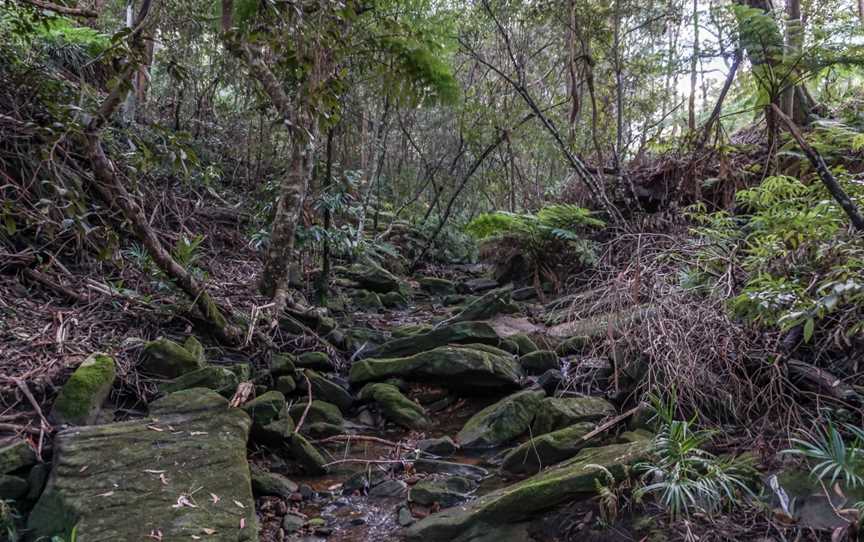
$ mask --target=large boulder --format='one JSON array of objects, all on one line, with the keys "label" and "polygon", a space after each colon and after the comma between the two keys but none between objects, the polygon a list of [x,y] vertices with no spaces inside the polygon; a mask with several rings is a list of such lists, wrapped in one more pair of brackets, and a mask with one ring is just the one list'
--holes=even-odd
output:
[{"label": "large boulder", "polygon": [[536,350],[520,357],[519,362],[526,374],[533,375],[540,375],[549,370],[556,370],[560,368],[560,364],[558,356],[554,351],[544,350]]},{"label": "large boulder", "polygon": [[69,379],[64,385],[55,401],[50,414],[51,421],[57,425],[89,425],[95,423],[100,410],[112,387],[116,374],[116,368],[114,360],[108,355],[100,353],[94,353],[87,358],[73,373]]},{"label": "large boulder", "polygon": [[195,388],[206,388],[214,390],[223,395],[230,396],[234,393],[239,383],[238,375],[224,367],[208,366],[184,374],[172,380],[159,385],[159,392],[168,394],[186,389]]},{"label": "large boulder", "polygon": [[345,273],[348,277],[367,290],[378,293],[385,293],[399,290],[401,284],[398,278],[388,271],[371,261],[363,263],[358,263],[351,266]]},{"label": "large boulder", "polygon": [[166,338],[160,338],[146,344],[144,348],[141,363],[141,369],[142,373],[158,378],[173,379],[184,374],[204,367],[204,361],[199,350],[194,346],[192,351]]},{"label": "large boulder", "polygon": [[599,397],[582,396],[584,397],[546,397],[542,402],[532,425],[532,435],[538,436],[581,422],[595,422],[607,417],[615,415],[617,411],[611,403]]},{"label": "large boulder", "polygon": [[409,380],[432,381],[451,388],[472,391],[498,391],[517,388],[523,375],[518,363],[512,356],[498,354],[468,346],[445,346],[407,357],[382,359],[369,359],[357,362],[352,365],[349,376],[350,382],[355,385],[397,377]]},{"label": "large boulder", "polygon": [[462,448],[493,448],[506,443],[527,431],[545,394],[542,390],[526,390],[507,397],[498,402],[483,409],[470,418],[456,437]]},{"label": "large boulder", "polygon": [[[336,405],[341,411],[345,412],[350,409],[354,401],[353,397],[344,387],[313,370],[305,368],[304,373],[311,385],[313,397]],[[301,388],[305,389],[306,385],[305,379],[300,379]]]},{"label": "large boulder", "polygon": [[456,315],[447,320],[448,323],[488,320],[500,314],[512,314],[519,311],[519,307],[511,302],[510,289],[498,289],[490,291],[466,304]]},{"label": "large boulder", "polygon": [[[31,539],[56,536],[69,540],[74,527],[78,540],[145,540],[158,537],[164,540],[189,540],[195,538],[230,542],[258,540],[257,524],[246,453],[246,447],[251,421],[243,410],[230,408],[227,400],[211,390],[198,389],[185,391],[180,401],[169,396],[153,408],[160,416],[119,423],[71,428],[59,432],[54,439],[54,465],[47,486],[27,521]],[[194,396],[199,398],[190,404],[182,399]]]},{"label": "large boulder", "polygon": [[485,322],[461,322],[445,326],[423,333],[418,333],[408,336],[388,341],[372,352],[372,356],[380,358],[399,357],[408,356],[443,346],[457,344],[481,344],[498,345],[501,340],[493,328]]},{"label": "large boulder", "polygon": [[409,429],[424,429],[429,427],[430,422],[423,407],[403,395],[395,385],[384,383],[370,383],[363,387],[359,394],[360,399],[374,402],[383,416],[390,421]]},{"label": "large boulder", "polygon": [[586,449],[571,459],[520,482],[489,493],[462,506],[450,508],[432,515],[416,523],[407,530],[407,539],[411,542],[467,542],[493,526],[521,521],[535,514],[572,500],[590,496],[596,492],[595,482],[605,480],[607,471],[618,481],[628,476],[629,467],[648,458],[650,454],[651,441],[643,440],[637,442]]},{"label": "large boulder", "polygon": [[419,286],[423,291],[436,296],[442,296],[451,295],[456,293],[456,286],[452,281],[445,279],[434,277],[422,277],[418,279]]},{"label": "large boulder", "polygon": [[509,475],[534,474],[544,468],[574,456],[582,449],[591,444],[582,438],[596,428],[595,424],[585,422],[572,425],[556,431],[532,438],[507,453],[501,466],[502,472]]}]

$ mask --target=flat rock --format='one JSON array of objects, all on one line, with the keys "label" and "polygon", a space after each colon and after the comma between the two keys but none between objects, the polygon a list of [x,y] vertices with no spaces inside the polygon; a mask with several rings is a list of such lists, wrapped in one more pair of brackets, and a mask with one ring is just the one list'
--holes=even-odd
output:
[{"label": "flat rock", "polygon": [[[313,397],[336,405],[342,412],[346,412],[354,404],[354,398],[347,390],[335,382],[325,377],[316,371],[309,369],[305,369],[304,373],[311,383]],[[305,389],[305,378],[300,385]]]},{"label": "flat rock", "polygon": [[356,362],[352,365],[349,376],[350,382],[354,385],[396,377],[408,380],[431,381],[453,389],[462,389],[470,391],[496,391],[517,388],[523,375],[518,362],[511,356],[505,353],[496,353],[481,349],[467,346],[445,346],[411,356],[400,358],[369,359]]},{"label": "flat rock", "polygon": [[446,457],[453,454],[458,449],[458,445],[454,442],[452,438],[448,436],[426,439],[417,442],[417,448],[430,454]]},{"label": "flat rock", "polygon": [[607,417],[615,415],[617,411],[611,403],[599,397],[584,396],[582,397],[548,397],[542,400],[532,426],[532,435],[537,436],[581,422],[595,422]]},{"label": "flat rock", "polygon": [[507,397],[498,402],[483,409],[469,419],[456,437],[462,448],[490,448],[499,446],[517,437],[527,431],[546,393],[541,390],[526,390]]},{"label": "flat rock", "polygon": [[519,307],[511,302],[510,294],[510,290],[505,288],[490,291],[475,299],[469,302],[455,315],[447,320],[451,323],[470,321],[479,321],[491,319],[502,314],[512,314],[519,311]]},{"label": "flat rock", "polygon": [[498,334],[490,325],[484,322],[462,322],[440,327],[424,333],[418,333],[388,341],[373,351],[369,357],[385,358],[409,356],[443,346],[459,344],[483,344],[498,345],[500,341]]},{"label": "flat rock", "polygon": [[384,383],[370,383],[363,387],[359,394],[360,399],[374,401],[382,415],[387,419],[399,425],[409,429],[423,429],[429,427],[430,421],[423,407],[403,395],[395,385]]},{"label": "flat rock", "polygon": [[542,469],[575,456],[580,450],[592,444],[590,440],[586,441],[582,438],[597,426],[593,423],[583,422],[572,425],[556,431],[532,438],[508,452],[503,461],[501,467],[502,472],[510,475],[531,474],[538,472]]},{"label": "flat rock", "polygon": [[412,502],[423,505],[431,505],[436,503],[442,507],[448,507],[453,506],[468,499],[471,491],[476,487],[475,483],[468,479],[460,477],[450,477],[445,480],[437,481],[430,481],[428,480],[419,482],[412,487],[409,493],[408,499]]},{"label": "flat rock", "polygon": [[[54,439],[54,465],[46,488],[27,521],[31,537],[69,536],[75,526],[78,541],[147,540],[157,531],[166,540],[186,540],[205,535],[204,529],[214,529],[214,534],[205,539],[232,542],[257,540],[257,522],[252,495],[249,467],[246,460],[246,447],[251,421],[244,411],[227,407],[227,401],[209,390],[198,390],[201,394],[217,396],[208,403],[201,401],[181,412],[165,413],[166,402],[156,408],[160,417],[96,426],[75,427],[59,432]],[[218,503],[210,498],[211,494],[219,496]]]},{"label": "flat rock", "polygon": [[649,457],[651,441],[641,441],[633,443],[586,449],[571,459],[520,482],[489,493],[464,505],[447,509],[427,517],[408,528],[406,533],[409,542],[459,542],[477,539],[478,534],[495,526],[519,522],[537,513],[575,499],[589,497],[595,493],[595,481],[605,479],[606,474],[596,466],[603,466],[618,480],[625,479],[630,466]]},{"label": "flat rock", "polygon": [[198,351],[191,352],[179,344],[166,338],[160,338],[146,344],[143,350],[141,364],[141,373],[160,378],[173,379],[184,374],[204,367],[204,362]]},{"label": "flat rock", "polygon": [[457,285],[457,290],[461,293],[469,293],[473,294],[497,288],[500,284],[493,279],[485,278],[476,278],[467,280]]},{"label": "flat rock", "polygon": [[445,279],[434,277],[422,277],[417,280],[422,290],[432,295],[441,296],[456,294],[456,286],[452,281]]},{"label": "flat rock", "polygon": [[205,388],[212,389],[223,395],[232,396],[239,383],[239,379],[235,373],[225,367],[208,366],[203,368],[188,372],[170,381],[159,385],[159,392],[168,394],[190,388]]}]

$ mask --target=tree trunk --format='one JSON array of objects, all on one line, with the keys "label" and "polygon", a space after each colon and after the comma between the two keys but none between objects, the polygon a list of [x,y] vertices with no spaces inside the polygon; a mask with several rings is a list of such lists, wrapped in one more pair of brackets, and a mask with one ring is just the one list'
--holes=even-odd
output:
[{"label": "tree trunk", "polygon": [[695,96],[696,94],[697,72],[697,68],[699,57],[699,29],[698,6],[698,0],[693,0],[693,19],[694,41],[690,69],[690,93],[688,103],[688,126],[691,134],[695,133],[696,127]]},{"label": "tree trunk", "polygon": [[[330,258],[330,247],[329,238],[325,236],[322,253],[322,271],[319,277],[316,289],[320,305],[324,305],[329,294],[329,278],[331,265]],[[325,175],[322,185],[322,191],[326,193],[332,184],[333,145],[334,133],[334,128],[330,127],[327,133]],[[329,234],[332,219],[329,207],[324,208],[323,226],[328,235]]]}]

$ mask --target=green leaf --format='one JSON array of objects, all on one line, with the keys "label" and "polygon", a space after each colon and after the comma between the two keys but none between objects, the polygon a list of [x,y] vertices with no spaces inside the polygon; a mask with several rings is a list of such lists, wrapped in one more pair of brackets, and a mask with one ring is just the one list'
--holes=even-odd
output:
[{"label": "green leaf", "polygon": [[803,337],[805,342],[809,342],[812,337],[814,331],[814,327],[815,323],[813,318],[809,318],[805,323],[803,333]]}]

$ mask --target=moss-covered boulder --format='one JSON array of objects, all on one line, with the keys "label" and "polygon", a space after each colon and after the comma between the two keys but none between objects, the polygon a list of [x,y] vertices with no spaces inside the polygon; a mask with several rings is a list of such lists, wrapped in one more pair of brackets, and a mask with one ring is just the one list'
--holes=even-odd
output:
[{"label": "moss-covered boulder", "polygon": [[207,367],[186,373],[172,380],[159,385],[159,391],[166,394],[186,389],[195,388],[203,388],[212,389],[225,396],[231,396],[235,392],[239,382],[237,375],[229,369],[223,367],[207,366]]},{"label": "moss-covered boulder", "polygon": [[175,342],[165,338],[160,338],[146,344],[143,350],[140,368],[142,373],[158,378],[169,379],[174,379],[184,374],[204,367],[204,362],[197,352],[193,353]]},{"label": "moss-covered boulder", "polygon": [[555,350],[558,355],[562,357],[573,355],[583,354],[590,345],[592,340],[590,337],[577,335],[568,338],[559,343]]},{"label": "moss-covered boulder", "polygon": [[617,414],[615,407],[603,398],[585,396],[583,397],[550,397],[543,399],[532,426],[532,435],[538,436],[581,422],[595,422],[607,417]]},{"label": "moss-covered boulder", "polygon": [[399,279],[394,275],[380,266],[370,261],[363,263],[358,263],[353,265],[345,271],[345,275],[365,289],[378,293],[386,293],[392,291],[399,291],[401,284]]},{"label": "moss-covered boulder", "polygon": [[202,364],[206,363],[204,347],[198,339],[194,335],[190,335],[184,343],[183,347],[191,354]]},{"label": "moss-covered boulder", "polygon": [[507,397],[498,402],[483,409],[470,418],[456,437],[462,448],[490,448],[499,446],[506,443],[527,431],[541,402],[545,396],[545,391],[526,390]]},{"label": "moss-covered boulder", "polygon": [[500,289],[488,292],[481,296],[465,304],[461,310],[447,321],[452,323],[459,322],[478,321],[490,319],[500,314],[511,314],[519,312],[519,306],[511,302],[510,291],[506,289]]},{"label": "moss-covered boulder", "polygon": [[295,379],[291,376],[277,376],[274,386],[276,391],[288,395],[292,393],[297,389],[297,385]]},{"label": "moss-covered boulder", "polygon": [[[346,412],[350,409],[354,402],[354,398],[345,388],[317,372],[307,368],[304,373],[308,378],[312,388],[313,397],[336,405],[341,411]],[[305,389],[305,378],[301,382],[301,387]]]},{"label": "moss-covered boulder", "polygon": [[429,427],[430,422],[423,407],[403,395],[395,385],[384,383],[371,383],[363,387],[359,394],[360,400],[374,401],[382,415],[387,419],[397,424],[410,429],[424,429]]},{"label": "moss-covered boulder", "polygon": [[[343,415],[337,406],[327,402],[319,400],[313,400],[306,415],[304,424],[326,423],[341,426],[344,422]],[[307,402],[303,400],[292,405],[289,411],[290,415],[297,424],[300,420],[307,407]]]},{"label": "moss-covered boulder", "polygon": [[421,290],[434,296],[441,296],[452,295],[456,293],[456,287],[455,283],[449,280],[435,277],[422,277],[418,279]]},{"label": "moss-covered boulder", "polygon": [[102,405],[110,392],[116,375],[116,368],[114,360],[108,355],[100,353],[94,353],[89,356],[73,373],[69,379],[64,385],[55,401],[50,414],[51,422],[57,425],[89,425],[95,422]]},{"label": "moss-covered boulder", "polygon": [[434,481],[428,480],[419,482],[413,486],[409,492],[408,498],[411,502],[422,505],[431,505],[436,504],[442,507],[448,507],[453,506],[468,499],[471,491],[476,487],[476,483],[469,479],[461,477],[455,476],[439,481]]},{"label": "moss-covered boulder", "polygon": [[501,466],[501,472],[510,475],[533,474],[543,469],[574,456],[582,449],[590,445],[591,441],[586,441],[582,439],[597,426],[591,423],[584,422],[572,425],[556,431],[532,438],[515,448],[506,455]]},{"label": "moss-covered boulder", "polygon": [[243,405],[243,409],[250,417],[255,425],[259,425],[264,426],[277,419],[286,406],[286,400],[283,394],[277,391],[268,391]]},{"label": "moss-covered boulder", "polygon": [[[246,446],[251,422],[246,412],[228,407],[228,401],[211,390],[196,390],[207,398],[180,412],[167,412],[166,406],[182,405],[183,401],[170,396],[154,409],[161,414],[157,417],[104,425],[77,427],[58,432],[54,440],[53,468],[46,488],[28,519],[31,539],[58,535],[69,541],[73,527],[79,540],[148,540],[157,532],[165,540],[190,540],[197,537],[226,542],[258,540],[257,523],[246,454]],[[189,398],[189,390],[180,393]]]},{"label": "moss-covered boulder", "polygon": [[377,311],[383,308],[383,304],[381,299],[377,293],[366,290],[357,290],[352,293],[351,298],[353,305],[358,309],[365,311]]},{"label": "moss-covered boulder", "polygon": [[373,356],[378,358],[401,357],[409,356],[442,346],[458,344],[480,343],[484,344],[497,345],[500,341],[496,331],[486,322],[462,322],[437,328],[425,333],[418,333],[389,341],[373,351]]},{"label": "moss-covered boulder", "polygon": [[539,350],[535,342],[525,333],[518,333],[513,335],[508,336],[507,339],[514,343],[517,348],[516,355],[523,356]]},{"label": "moss-covered boulder", "polygon": [[445,346],[407,357],[383,359],[369,359],[357,362],[352,365],[349,375],[350,382],[355,385],[396,377],[408,380],[435,382],[450,388],[478,392],[501,391],[517,388],[523,375],[518,362],[509,355],[500,355],[467,346]]},{"label": "moss-covered boulder", "polygon": [[296,373],[296,366],[297,358],[290,354],[282,353],[274,354],[270,364],[270,373],[273,377],[286,376],[294,376]]},{"label": "moss-covered boulder", "polygon": [[254,495],[259,496],[277,496],[289,499],[299,490],[298,484],[284,476],[277,473],[271,472],[255,465],[250,465],[252,490]]},{"label": "moss-covered boulder", "polygon": [[327,372],[334,371],[336,368],[335,364],[331,359],[329,355],[323,352],[307,352],[298,356],[295,361],[295,365],[301,368]]},{"label": "moss-covered boulder", "polygon": [[556,370],[560,368],[560,364],[558,356],[554,351],[544,350],[536,350],[520,357],[519,362],[526,374],[533,375],[540,375],[549,370]]},{"label": "moss-covered boulder", "polygon": [[0,474],[8,474],[31,466],[37,464],[37,457],[35,452],[30,444],[26,440],[14,437],[0,441]]},{"label": "moss-covered boulder", "polygon": [[380,295],[381,302],[386,308],[395,309],[405,309],[408,305],[408,298],[400,292],[395,291]]},{"label": "moss-covered boulder", "polygon": [[650,440],[631,443],[586,449],[571,459],[520,482],[489,493],[464,505],[447,509],[432,515],[414,524],[406,531],[408,542],[449,542],[469,540],[468,533],[480,533],[496,525],[519,522],[545,510],[575,499],[589,497],[596,492],[595,481],[603,481],[607,475],[599,467],[603,467],[619,481],[630,475],[630,469],[635,463],[646,460],[650,454]]},{"label": "moss-covered boulder", "polygon": [[401,326],[392,330],[391,334],[394,339],[414,336],[426,333],[433,330],[433,326],[429,324],[412,324]]},{"label": "moss-covered boulder", "polygon": [[205,388],[191,388],[165,395],[149,404],[148,409],[150,416],[157,418],[180,412],[192,412],[208,410],[220,410],[228,407],[229,400],[212,390]]},{"label": "moss-covered boulder", "polygon": [[318,451],[306,438],[299,434],[294,433],[289,440],[289,449],[292,457],[304,470],[310,474],[320,474],[327,471],[326,462],[322,455]]}]

